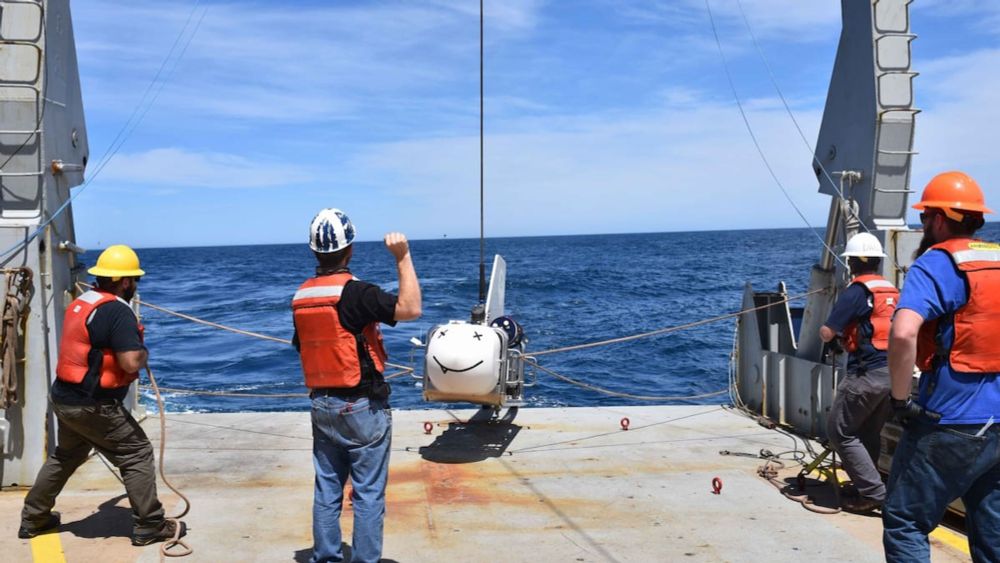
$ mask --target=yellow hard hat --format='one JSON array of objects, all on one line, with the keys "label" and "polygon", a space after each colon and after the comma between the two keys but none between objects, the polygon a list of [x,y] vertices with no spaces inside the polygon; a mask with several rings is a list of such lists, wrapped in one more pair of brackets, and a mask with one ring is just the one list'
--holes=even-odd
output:
[{"label": "yellow hard hat", "polygon": [[112,245],[103,251],[98,258],[96,265],[88,270],[89,274],[100,277],[106,277],[116,281],[123,277],[137,277],[146,274],[140,267],[139,259],[136,253],[129,247],[125,245]]}]

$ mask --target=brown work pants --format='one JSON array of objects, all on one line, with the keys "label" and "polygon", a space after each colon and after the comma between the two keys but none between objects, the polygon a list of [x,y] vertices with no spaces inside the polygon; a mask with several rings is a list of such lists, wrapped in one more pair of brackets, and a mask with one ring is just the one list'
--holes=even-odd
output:
[{"label": "brown work pants", "polygon": [[159,529],[164,519],[164,511],[157,497],[152,445],[140,425],[120,403],[85,406],[66,405],[52,402],[52,408],[59,422],[57,446],[53,455],[46,460],[25,500],[21,523],[29,529],[37,528],[46,522],[59,494],[72,474],[87,458],[92,447],[98,451],[120,471],[133,512],[134,533],[146,533]]}]

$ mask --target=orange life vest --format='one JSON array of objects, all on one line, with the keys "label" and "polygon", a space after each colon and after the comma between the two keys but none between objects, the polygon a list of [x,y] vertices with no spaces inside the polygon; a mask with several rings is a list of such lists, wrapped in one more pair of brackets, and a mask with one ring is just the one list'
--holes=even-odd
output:
[{"label": "orange life vest", "polygon": [[[877,274],[868,274],[854,277],[852,284],[861,284],[872,297],[872,311],[869,318],[872,329],[870,343],[876,350],[883,351],[888,350],[889,335],[892,317],[898,302],[899,290],[890,282]],[[850,352],[855,352],[863,342],[859,329],[859,322],[854,322],[844,330],[845,344],[845,351]]]},{"label": "orange life vest", "polygon": [[935,356],[947,356],[952,369],[959,372],[974,373],[1000,373],[1000,346],[997,342],[997,335],[1000,331],[1000,245],[966,238],[947,240],[931,247],[947,252],[958,270],[966,279],[969,295],[966,303],[952,314],[953,340],[950,350],[939,348],[939,319],[923,324],[918,335],[917,365],[923,372],[932,370]]},{"label": "orange life vest", "polygon": [[[310,388],[352,388],[362,383],[362,366],[356,337],[341,324],[337,308],[344,286],[354,278],[350,273],[338,273],[311,278],[301,285],[292,300],[293,317],[300,345],[299,349],[306,386]],[[364,327],[362,334],[365,346],[377,372],[383,372],[387,357],[378,323],[374,322]]]},{"label": "orange life vest", "polygon": [[[88,370],[88,357],[92,347],[88,326],[94,312],[100,306],[117,300],[126,303],[113,294],[97,290],[89,290],[73,301],[65,313],[56,372],[58,379],[69,383],[78,384],[84,380]],[[138,373],[128,373],[118,365],[114,351],[110,349],[102,349],[103,359],[100,372],[99,387],[107,389],[121,388],[127,386],[138,377]],[[141,335],[144,329],[140,323],[139,330]]]}]

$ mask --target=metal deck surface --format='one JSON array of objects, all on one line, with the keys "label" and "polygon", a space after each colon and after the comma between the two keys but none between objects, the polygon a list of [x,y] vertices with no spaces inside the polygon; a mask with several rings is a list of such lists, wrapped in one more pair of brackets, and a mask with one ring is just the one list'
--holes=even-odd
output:
[{"label": "metal deck surface", "polygon": [[[819,515],[783,497],[776,488],[755,474],[763,460],[718,454],[720,450],[756,453],[763,447],[776,453],[793,448],[792,439],[718,406],[555,408],[523,409],[507,422],[467,422],[476,410],[395,411],[393,449],[387,504],[384,558],[400,562],[460,562],[490,560],[551,562],[750,561],[882,561],[880,518],[846,514]],[[168,414],[166,467],[168,478],[193,500],[187,539],[196,552],[182,561],[307,561],[311,553],[311,511],[313,480],[309,413]],[[129,545],[130,513],[122,485],[96,456],[77,471],[57,501],[64,520],[59,532],[28,541],[15,539],[24,490],[6,489],[0,493],[0,550],[5,561],[41,560],[62,550],[66,561],[158,561],[158,546],[136,548]],[[967,561],[967,555],[934,539],[935,562]],[[170,514],[179,507],[178,498],[161,484],[159,492]],[[142,422],[156,446],[160,437],[157,418]],[[350,543],[351,512],[348,505],[343,522],[346,542]],[[713,477],[722,479],[722,494],[712,494]],[[624,416],[631,422],[628,432],[619,427]]]}]

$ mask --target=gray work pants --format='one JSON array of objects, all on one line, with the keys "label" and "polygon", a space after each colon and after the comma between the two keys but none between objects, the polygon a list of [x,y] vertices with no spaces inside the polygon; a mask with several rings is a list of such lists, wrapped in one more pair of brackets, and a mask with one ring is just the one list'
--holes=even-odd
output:
[{"label": "gray work pants", "polygon": [[142,428],[120,403],[89,406],[77,406],[52,403],[53,410],[59,421],[57,446],[53,455],[46,460],[25,500],[22,515],[22,524],[30,529],[44,525],[54,505],[57,497],[72,474],[87,458],[92,447],[120,470],[133,512],[134,532],[147,533],[157,530],[164,520],[164,511],[157,497],[152,445]]},{"label": "gray work pants", "polygon": [[876,467],[880,452],[880,432],[891,411],[889,399],[890,380],[887,368],[879,368],[861,375],[849,374],[840,381],[828,420],[827,431],[832,447],[842,457],[842,464],[862,498],[880,501],[885,500],[886,488]]}]

